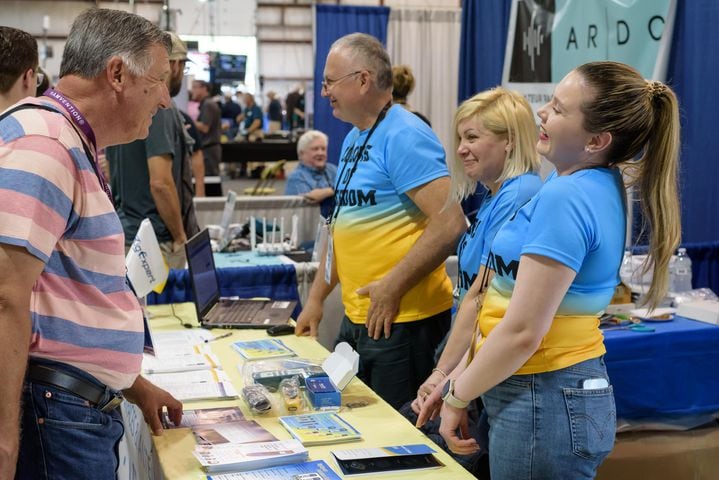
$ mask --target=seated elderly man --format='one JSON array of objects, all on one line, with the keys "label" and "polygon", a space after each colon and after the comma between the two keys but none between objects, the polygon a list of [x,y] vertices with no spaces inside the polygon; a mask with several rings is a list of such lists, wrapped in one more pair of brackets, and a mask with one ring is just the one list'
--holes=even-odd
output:
[{"label": "seated elderly man", "polygon": [[303,134],[298,141],[297,148],[300,164],[287,178],[285,195],[302,195],[313,203],[320,203],[333,197],[337,169],[336,165],[327,163],[327,152],[328,136],[321,132],[316,130],[310,130]]}]

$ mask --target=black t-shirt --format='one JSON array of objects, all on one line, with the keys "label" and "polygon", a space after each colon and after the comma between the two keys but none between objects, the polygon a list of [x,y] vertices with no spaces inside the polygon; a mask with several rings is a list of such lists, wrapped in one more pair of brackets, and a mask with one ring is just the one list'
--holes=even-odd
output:
[{"label": "black t-shirt", "polygon": [[276,98],[270,102],[268,109],[268,117],[270,121],[275,121],[282,122],[282,107],[280,102]]},{"label": "black t-shirt", "polygon": [[172,236],[162,220],[150,190],[148,159],[153,156],[168,155],[172,156],[172,169],[174,182],[177,188],[186,236],[190,236],[199,231],[192,202],[191,170],[190,161],[185,143],[181,116],[175,107],[160,110],[154,115],[147,139],[106,148],[106,156],[110,165],[111,185],[115,206],[123,226],[126,246],[131,244],[143,219],[149,217],[159,242],[172,241]]}]

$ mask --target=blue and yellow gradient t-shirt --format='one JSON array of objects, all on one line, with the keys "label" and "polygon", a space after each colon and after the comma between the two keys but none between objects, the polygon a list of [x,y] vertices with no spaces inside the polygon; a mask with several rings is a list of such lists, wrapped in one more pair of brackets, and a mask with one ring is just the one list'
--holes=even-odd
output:
[{"label": "blue and yellow gradient t-shirt", "polygon": [[[512,296],[521,254],[533,254],[548,257],[569,267],[577,273],[558,309],[551,326],[534,355],[518,370],[518,374],[538,373],[557,370],[604,354],[603,336],[599,329],[598,314],[609,304],[619,280],[618,272],[623,252],[625,237],[625,213],[624,190],[620,172],[616,169],[596,168],[579,171],[567,176],[551,176],[537,194],[506,223],[496,235],[487,265],[496,272],[486,295],[479,317],[481,333],[485,339],[503,318]],[[532,312],[526,312],[530,322]]]},{"label": "blue and yellow gradient t-shirt", "polygon": [[[366,148],[360,152],[370,130],[352,129],[343,142],[335,197],[339,210],[333,229],[334,252],[346,315],[355,323],[365,323],[370,302],[369,296],[360,296],[355,293],[357,289],[382,278],[409,252],[426,227],[427,218],[405,193],[431,181],[448,175],[443,147],[431,129],[416,116],[398,105],[393,105],[371,136]],[[396,323],[420,320],[452,308],[451,283],[442,264],[413,287],[402,297]]]},{"label": "blue and yellow gradient t-shirt", "polygon": [[482,203],[474,221],[467,232],[461,238],[457,249],[458,263],[458,280],[457,284],[460,303],[477,277],[481,265],[486,265],[491,245],[498,230],[505,222],[539,190],[542,184],[541,178],[536,173],[528,173],[505,180],[496,195],[486,197]]}]

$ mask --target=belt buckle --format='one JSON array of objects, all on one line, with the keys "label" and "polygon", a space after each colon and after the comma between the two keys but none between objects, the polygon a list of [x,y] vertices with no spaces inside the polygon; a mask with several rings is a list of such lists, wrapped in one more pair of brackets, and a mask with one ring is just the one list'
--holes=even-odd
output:
[{"label": "belt buckle", "polygon": [[121,394],[116,394],[113,398],[106,403],[100,410],[102,413],[107,413],[115,409],[120,406],[124,398]]}]

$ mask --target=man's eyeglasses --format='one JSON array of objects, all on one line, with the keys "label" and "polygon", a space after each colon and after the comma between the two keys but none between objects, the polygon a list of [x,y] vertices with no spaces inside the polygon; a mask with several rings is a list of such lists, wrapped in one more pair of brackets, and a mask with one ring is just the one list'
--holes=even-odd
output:
[{"label": "man's eyeglasses", "polygon": [[36,72],[37,87],[39,87],[42,83],[44,81],[45,75],[44,73],[37,70],[36,70],[35,74]]},{"label": "man's eyeglasses", "polygon": [[342,76],[336,79],[332,79],[325,77],[321,84],[322,90],[327,91],[334,85],[341,82],[345,79],[362,72],[362,70],[358,70],[360,71],[355,71]]}]

